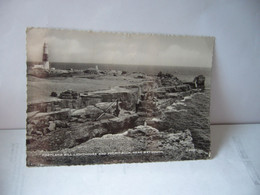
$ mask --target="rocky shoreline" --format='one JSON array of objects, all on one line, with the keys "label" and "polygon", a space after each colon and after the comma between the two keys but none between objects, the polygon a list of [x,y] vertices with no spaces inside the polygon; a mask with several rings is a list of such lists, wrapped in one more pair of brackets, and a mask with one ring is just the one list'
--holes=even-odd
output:
[{"label": "rocky shoreline", "polygon": [[[69,90],[58,93],[52,90],[50,94],[54,99],[50,101],[44,101],[28,104],[27,111],[27,164],[31,166],[50,165],[63,165],[124,162],[142,162],[176,160],[207,159],[210,154],[209,123],[208,119],[209,109],[209,97],[204,95],[209,92],[205,89],[205,77],[201,75],[196,76],[192,82],[183,82],[173,75],[161,72],[154,76],[149,76],[142,73],[102,72],[84,71],[84,75],[95,80],[101,76],[107,79],[112,79],[122,75],[125,80],[129,79],[129,85],[119,85],[105,90],[87,91],[80,92]],[[151,154],[146,153],[142,158],[134,151],[161,151],[161,153]],[[129,152],[129,154],[115,155],[107,155],[111,152]],[[93,153],[97,155],[76,156],[74,154],[90,154]],[[56,156],[46,154],[62,154]]]}]

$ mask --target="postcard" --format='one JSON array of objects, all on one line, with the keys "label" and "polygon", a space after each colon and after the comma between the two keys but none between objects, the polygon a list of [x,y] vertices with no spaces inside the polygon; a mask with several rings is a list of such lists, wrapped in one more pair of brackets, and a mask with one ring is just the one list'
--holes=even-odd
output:
[{"label": "postcard", "polygon": [[185,36],[154,34],[102,32],[40,28],[28,28],[26,32],[27,66],[27,113],[26,128],[27,166],[46,166],[129,163],[210,159],[210,124],[209,120],[211,71],[214,45],[214,37],[198,36]]}]

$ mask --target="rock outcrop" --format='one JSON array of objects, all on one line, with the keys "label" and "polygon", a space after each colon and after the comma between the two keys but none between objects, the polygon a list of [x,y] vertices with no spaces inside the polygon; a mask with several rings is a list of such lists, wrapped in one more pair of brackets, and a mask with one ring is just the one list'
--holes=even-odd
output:
[{"label": "rock outcrop", "polygon": [[70,126],[68,122],[67,122],[70,117],[70,109],[64,109],[62,110],[53,112],[43,113],[38,112],[34,114],[34,115],[27,119],[27,135],[44,135],[51,131],[57,130],[57,128],[66,128]]},{"label": "rock outcrop", "polygon": [[[172,75],[168,74],[158,74],[158,77],[152,79],[145,74],[135,74],[136,78],[139,82],[135,81],[126,86],[113,87],[107,90],[89,91],[79,93],[71,90],[67,90],[57,95],[54,91],[52,95],[53,100],[40,103],[33,103],[28,105],[27,134],[28,151],[38,150],[47,151],[55,151],[59,150],[71,153],[77,153],[123,151],[131,152],[138,151],[162,151],[162,153],[143,157],[141,161],[161,159],[170,160],[195,159],[202,157],[207,157],[208,153],[203,151],[209,151],[209,132],[201,134],[201,129],[208,131],[209,127],[202,118],[206,116],[199,116],[198,113],[206,113],[208,110],[200,110],[200,103],[199,108],[187,105],[191,100],[191,96],[201,89],[204,89],[205,77],[201,75],[195,78],[193,82],[188,83],[184,83]],[[118,78],[121,74],[112,74]],[[96,73],[84,72],[87,74],[94,74]],[[190,120],[193,116],[195,120]]]},{"label": "rock outcrop", "polygon": [[171,74],[168,73],[164,74],[161,72],[159,72],[158,75],[157,75],[160,80],[161,87],[162,86],[177,86],[182,84],[182,80],[181,82],[177,77],[175,77]]},{"label": "rock outcrop", "polygon": [[[174,160],[195,159],[199,156],[200,157],[205,157],[206,153],[199,149],[195,149],[190,131],[188,129],[184,131],[176,133],[166,133],[158,131],[157,129],[150,126],[141,126],[143,125],[130,129],[123,133],[113,134],[106,134],[101,137],[97,137],[89,140],[70,149],[64,149],[68,152],[73,154],[88,153],[93,153],[104,154],[104,156],[99,158],[111,158],[116,162],[120,159],[126,159],[131,160],[128,158],[134,159],[138,158],[138,161],[146,160]],[[111,152],[115,154],[118,152],[121,152],[120,156],[113,155],[107,155]],[[158,154],[149,155],[149,152],[152,152],[157,150]],[[89,155],[88,158],[92,158]],[[98,158],[95,157],[96,161]]]},{"label": "rock outcrop", "polygon": [[79,95],[78,93],[72,90],[67,90],[65,91],[61,93],[60,92],[59,98],[62,99],[78,99]]},{"label": "rock outcrop", "polygon": [[187,82],[183,83],[186,84],[191,85],[189,86],[193,89],[199,89],[204,90],[205,88],[205,76],[201,75],[199,75],[195,77],[193,81],[194,82]]}]

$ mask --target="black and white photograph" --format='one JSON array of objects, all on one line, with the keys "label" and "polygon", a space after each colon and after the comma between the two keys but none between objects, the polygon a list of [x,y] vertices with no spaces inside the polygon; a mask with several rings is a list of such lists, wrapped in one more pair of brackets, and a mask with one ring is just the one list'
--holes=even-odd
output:
[{"label": "black and white photograph", "polygon": [[211,154],[210,143],[210,124],[209,120],[210,104],[211,71],[215,37],[202,36],[189,36],[116,32],[100,32],[73,30],[40,28],[27,28],[26,34],[27,70],[27,109],[26,132],[27,166],[46,166],[129,163],[209,159]]}]

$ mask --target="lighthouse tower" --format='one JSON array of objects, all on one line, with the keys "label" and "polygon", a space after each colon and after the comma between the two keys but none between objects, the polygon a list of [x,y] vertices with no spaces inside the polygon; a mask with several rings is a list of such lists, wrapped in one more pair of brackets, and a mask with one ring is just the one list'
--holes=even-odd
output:
[{"label": "lighthouse tower", "polygon": [[42,58],[44,69],[45,69],[49,70],[50,68],[50,67],[48,59],[48,47],[47,43],[44,43],[43,50],[43,60]]}]

